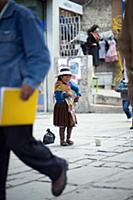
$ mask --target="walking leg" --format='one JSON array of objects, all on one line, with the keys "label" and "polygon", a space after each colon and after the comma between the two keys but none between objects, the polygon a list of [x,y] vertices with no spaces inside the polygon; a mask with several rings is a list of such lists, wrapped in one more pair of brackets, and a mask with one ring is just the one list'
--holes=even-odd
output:
[{"label": "walking leg", "polygon": [[65,141],[65,127],[60,127],[59,129],[60,141],[60,145],[63,146],[67,146],[68,145]]},{"label": "walking leg", "polygon": [[6,146],[6,141],[4,136],[3,129],[4,128],[0,127],[0,200],[6,200],[6,182],[8,169],[9,159],[9,150]]},{"label": "walking leg", "polygon": [[[132,124],[130,128],[132,131],[133,127],[133,115],[132,117]],[[133,112],[133,107],[132,109],[132,114]]]},{"label": "walking leg", "polygon": [[73,127],[67,127],[67,138],[66,143],[67,141],[68,145],[73,145],[75,143],[71,140],[70,140],[72,132]]},{"label": "walking leg", "polygon": [[60,175],[62,171],[65,167],[66,166],[66,162],[65,160],[54,155],[52,153],[41,141],[37,141],[32,135],[32,126],[28,125],[29,126],[16,126],[6,127],[4,128],[6,132],[6,139],[8,147],[14,152],[17,157],[27,165],[32,168],[47,176],[53,181],[57,180]]}]

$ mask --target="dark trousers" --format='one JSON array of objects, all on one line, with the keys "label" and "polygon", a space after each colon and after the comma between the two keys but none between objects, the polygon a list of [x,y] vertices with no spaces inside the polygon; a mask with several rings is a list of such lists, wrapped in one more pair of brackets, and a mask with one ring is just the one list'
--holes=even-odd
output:
[{"label": "dark trousers", "polygon": [[9,159],[10,155],[10,150],[12,150],[17,157],[23,162],[30,167],[38,171],[43,174],[47,175],[51,180],[56,180],[59,176],[64,166],[65,160],[64,160],[53,155],[47,147],[43,145],[40,141],[35,140],[35,139],[32,135],[32,125],[27,125],[29,126],[16,126],[4,127],[0,127],[0,200],[5,200],[6,198],[6,183],[8,168]]},{"label": "dark trousers", "polygon": [[132,117],[132,113],[129,108],[130,104],[131,103],[127,100],[122,100],[123,111],[124,111],[128,119]]}]

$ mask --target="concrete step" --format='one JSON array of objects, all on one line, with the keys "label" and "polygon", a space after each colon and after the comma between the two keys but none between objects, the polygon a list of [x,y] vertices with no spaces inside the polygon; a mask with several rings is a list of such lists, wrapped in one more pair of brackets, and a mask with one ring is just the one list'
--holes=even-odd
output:
[{"label": "concrete step", "polygon": [[122,102],[120,97],[120,93],[116,92],[115,91],[110,89],[111,90],[103,89],[98,89],[98,91],[93,91],[93,95],[91,96],[94,97],[89,99],[91,99],[89,103],[88,100],[88,98],[86,101],[82,101],[82,97],[81,96],[81,100],[75,107],[75,109],[77,113],[89,113],[87,112],[94,113],[122,113]]},{"label": "concrete step", "polygon": [[95,104],[91,105],[91,112],[94,113],[122,113],[123,112],[122,107],[122,106],[109,105],[101,104]]},{"label": "concrete step", "polygon": [[121,106],[121,100],[120,93],[116,92],[115,90],[107,89],[99,89],[98,91],[93,93],[93,103],[96,104],[112,105],[117,106]]},{"label": "concrete step", "polygon": [[121,98],[120,97],[112,96],[106,96],[102,94],[98,94],[93,98],[95,98],[94,102],[95,100],[95,104],[99,104],[110,105],[121,106]]},{"label": "concrete step", "polygon": [[93,105],[91,105],[91,108],[92,112],[97,113],[120,113],[124,112],[122,110],[122,103],[120,95],[121,94],[115,91],[116,90],[106,89],[99,89],[98,91],[93,94]]}]

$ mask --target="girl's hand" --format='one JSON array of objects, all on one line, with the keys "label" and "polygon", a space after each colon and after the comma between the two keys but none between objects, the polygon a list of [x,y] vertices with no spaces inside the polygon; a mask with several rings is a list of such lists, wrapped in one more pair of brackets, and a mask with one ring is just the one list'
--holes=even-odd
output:
[{"label": "girl's hand", "polygon": [[68,92],[67,93],[68,97],[72,97],[72,94]]},{"label": "girl's hand", "polygon": [[79,96],[76,96],[74,99],[74,101],[75,103],[79,101]]}]

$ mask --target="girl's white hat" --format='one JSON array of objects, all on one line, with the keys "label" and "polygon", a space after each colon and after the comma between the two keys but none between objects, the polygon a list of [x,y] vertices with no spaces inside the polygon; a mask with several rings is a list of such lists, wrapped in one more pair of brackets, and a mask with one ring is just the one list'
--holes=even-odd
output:
[{"label": "girl's white hat", "polygon": [[72,74],[69,68],[67,67],[63,67],[59,69],[59,72],[57,76],[68,75],[72,75]]}]

